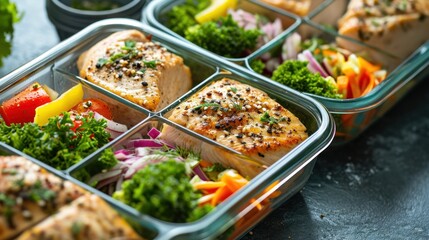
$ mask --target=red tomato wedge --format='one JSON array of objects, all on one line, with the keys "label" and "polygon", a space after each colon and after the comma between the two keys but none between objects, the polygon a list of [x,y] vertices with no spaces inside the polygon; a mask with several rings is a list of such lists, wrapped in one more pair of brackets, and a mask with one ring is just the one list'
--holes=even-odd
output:
[{"label": "red tomato wedge", "polygon": [[112,113],[107,103],[99,99],[91,98],[87,99],[85,99],[77,105],[71,109],[81,114],[84,114],[90,112],[96,112],[106,118],[110,120],[112,120]]},{"label": "red tomato wedge", "polygon": [[51,98],[42,86],[38,83],[34,83],[23,91],[19,93],[10,99],[5,101],[0,107],[0,114],[7,125],[9,125],[13,123],[20,124],[31,122],[33,122],[35,115],[35,109],[40,106],[49,102],[51,102]]}]

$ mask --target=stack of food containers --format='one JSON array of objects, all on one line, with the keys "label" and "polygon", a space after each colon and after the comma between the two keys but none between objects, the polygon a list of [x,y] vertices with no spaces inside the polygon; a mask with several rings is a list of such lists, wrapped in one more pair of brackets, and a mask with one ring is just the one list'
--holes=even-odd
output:
[{"label": "stack of food containers", "polygon": [[[427,75],[427,68],[429,55],[428,50],[428,42],[424,43],[425,33],[413,40],[414,46],[410,43],[405,43],[406,39],[401,39],[402,42],[390,44],[392,39],[409,33],[407,29],[411,28],[415,31],[422,31],[428,24],[424,14],[414,14],[411,20],[405,20],[396,26],[389,26],[385,29],[376,29],[376,34],[381,37],[391,34],[386,40],[369,41],[361,36],[355,39],[352,34],[363,35],[364,30],[354,29],[356,33],[351,34],[347,32],[340,34],[335,29],[339,19],[345,15],[349,1],[345,0],[337,1],[330,0],[324,1],[299,1],[308,4],[306,13],[296,10],[297,6],[288,5],[289,1],[285,2],[282,9],[277,5],[277,1],[254,1],[237,1],[236,10],[243,10],[249,13],[266,17],[271,23],[280,18],[283,28],[265,44],[239,57],[218,56],[251,70],[254,60],[263,59],[268,55],[277,56],[282,54],[278,51],[285,51],[286,40],[290,39],[299,33],[301,41],[310,40],[316,37],[323,40],[330,47],[332,43],[341,43],[342,48],[350,47],[354,51],[345,54],[355,53],[383,68],[387,73],[387,77],[379,84],[372,89],[368,94],[351,98],[337,99],[313,94],[304,91],[304,93],[316,99],[324,105],[334,117],[337,129],[333,145],[341,145],[354,139],[379,118],[407,93],[413,87]],[[153,2],[145,9],[144,20],[149,24],[184,41],[190,42],[183,36],[173,31],[169,19],[169,15],[174,7],[185,3],[187,1],[175,1],[162,0]],[[383,43],[393,48],[399,44],[408,46],[398,47],[402,51],[389,52],[382,49]],[[384,20],[379,18],[370,18],[369,23],[381,28]],[[405,8],[388,11],[411,11],[408,5],[417,3],[407,3],[403,6],[399,3],[398,8]],[[271,78],[273,69],[267,74],[265,70],[263,76]],[[365,9],[355,0],[356,8]],[[368,7],[366,11],[376,11],[372,8]],[[415,20],[415,15],[421,16]]]}]

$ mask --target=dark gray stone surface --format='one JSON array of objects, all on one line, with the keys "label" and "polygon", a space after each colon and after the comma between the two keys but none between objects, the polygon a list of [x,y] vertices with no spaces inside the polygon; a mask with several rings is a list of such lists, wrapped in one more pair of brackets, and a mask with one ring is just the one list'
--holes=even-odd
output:
[{"label": "dark gray stone surface", "polygon": [[[429,239],[429,103],[429,81],[421,84],[355,141],[345,146],[325,152],[319,157],[313,173],[304,189],[281,206],[260,223],[242,239],[359,239]],[[24,13],[23,19],[16,27],[13,52],[11,56],[5,60],[5,65],[0,70],[0,77],[36,57],[59,42],[54,28],[48,20],[44,7],[44,1],[24,0],[16,0],[18,6]]]}]

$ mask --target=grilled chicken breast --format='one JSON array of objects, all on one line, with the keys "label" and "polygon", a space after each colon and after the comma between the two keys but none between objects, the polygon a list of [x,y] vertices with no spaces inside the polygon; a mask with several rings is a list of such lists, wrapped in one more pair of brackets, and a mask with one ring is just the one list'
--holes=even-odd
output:
[{"label": "grilled chicken breast", "polygon": [[0,157],[0,239],[8,239],[15,236],[27,228],[47,217],[58,209],[84,194],[83,190],[70,182],[65,181],[50,173],[28,160],[22,157]]},{"label": "grilled chicken breast", "polygon": [[192,82],[190,70],[184,63],[182,58],[172,53],[168,52],[165,48],[154,42],[137,30],[128,30],[115,33],[106,38],[95,45],[84,54],[81,55],[78,61],[78,67],[80,70],[80,76],[120,96],[152,111],[156,111],[164,107],[182,95],[192,87]]},{"label": "grilled chicken breast", "polygon": [[17,239],[22,240],[39,240],[48,239],[52,240],[73,239],[125,239],[129,240],[141,238],[127,223],[117,212],[110,208],[110,206],[97,196],[93,195],[85,195],[72,202],[73,203],[60,209],[58,213],[48,218],[24,233]]},{"label": "grilled chicken breast", "polygon": [[273,6],[277,7],[296,14],[300,16],[304,16],[308,14],[310,9],[311,4],[311,0],[261,0],[261,1]]},{"label": "grilled chicken breast", "polygon": [[[429,38],[429,17],[429,1],[425,0],[411,0],[407,1],[399,0],[380,1],[374,0],[350,0],[346,14],[338,21],[339,33],[346,36],[359,40],[383,50],[393,55],[402,60],[408,56]],[[364,47],[342,38],[337,38],[337,42],[340,46],[352,51],[362,51]]]},{"label": "grilled chicken breast", "polygon": [[[235,150],[265,165],[271,165],[308,137],[306,128],[296,116],[269,97],[266,93],[250,86],[231,79],[225,78],[209,85],[178,106],[171,114],[169,119],[225,146]],[[196,151],[201,153],[201,157],[209,161],[218,162],[236,169],[245,175],[254,176],[262,169],[255,166],[248,170],[249,164],[243,160],[232,159],[216,147],[190,137],[186,137],[174,127],[165,125],[160,137],[169,142],[180,146],[193,147]]]}]

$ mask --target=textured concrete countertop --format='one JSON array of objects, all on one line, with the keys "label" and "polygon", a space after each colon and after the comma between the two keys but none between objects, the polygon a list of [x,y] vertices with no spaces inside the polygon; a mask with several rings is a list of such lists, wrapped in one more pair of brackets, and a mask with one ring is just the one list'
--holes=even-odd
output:
[{"label": "textured concrete countertop", "polygon": [[[355,141],[345,146],[323,153],[318,159],[312,175],[303,190],[286,202],[258,224],[244,239],[405,239],[429,239],[429,89],[429,81],[420,84],[382,118]],[[5,65],[0,70],[0,77],[38,56],[59,42],[55,29],[48,20],[44,7],[44,1],[24,0],[17,0],[18,7],[25,12],[24,17],[16,27],[13,51],[12,55],[5,60]]]}]

